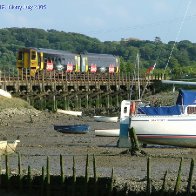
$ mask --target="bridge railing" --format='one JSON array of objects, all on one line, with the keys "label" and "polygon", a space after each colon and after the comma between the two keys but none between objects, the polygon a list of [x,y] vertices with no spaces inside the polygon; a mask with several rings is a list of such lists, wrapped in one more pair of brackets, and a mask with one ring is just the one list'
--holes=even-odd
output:
[{"label": "bridge railing", "polygon": [[[19,75],[19,74],[15,68],[11,69],[3,70],[0,70],[0,81],[14,81],[12,80],[19,81],[39,80],[46,81],[73,81],[71,82],[77,81],[81,81],[88,82],[92,81],[96,82],[100,81],[104,82],[108,81],[113,82],[119,82],[117,81],[126,82],[124,83],[129,82],[133,80],[133,73],[129,72],[113,73],[85,73],[79,73],[71,72],[73,73],[55,71],[38,73],[35,77],[31,77],[28,75],[26,70],[25,69],[21,75]],[[166,76],[162,74],[149,74],[147,75],[141,75],[139,79],[142,81],[146,81],[161,80],[166,79]],[[135,81],[138,80],[136,77]]]}]

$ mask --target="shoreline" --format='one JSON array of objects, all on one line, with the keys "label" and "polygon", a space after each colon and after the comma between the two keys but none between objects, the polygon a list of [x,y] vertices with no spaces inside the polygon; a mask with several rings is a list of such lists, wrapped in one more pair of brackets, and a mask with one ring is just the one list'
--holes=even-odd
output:
[{"label": "shoreline", "polygon": [[[65,175],[72,175],[73,156],[75,156],[76,164],[76,175],[84,176],[85,172],[86,157],[89,153],[89,163],[90,171],[89,175],[93,175],[92,167],[92,157],[94,154],[96,158],[97,172],[99,176],[110,177],[111,175],[112,168],[114,168],[115,185],[120,186],[128,184],[130,188],[134,188],[133,184],[137,184],[138,189],[143,189],[146,183],[147,167],[147,156],[132,156],[129,154],[122,154],[128,148],[118,148],[117,145],[118,137],[107,137],[95,136],[94,129],[104,129],[119,128],[119,123],[113,123],[95,122],[92,117],[84,116],[78,117],[46,112],[34,111],[28,112],[13,112],[0,113],[0,138],[5,137],[9,140],[16,139],[19,134],[21,142],[17,146],[16,151],[21,154],[22,165],[22,169],[25,174],[27,170],[29,164],[32,169],[32,174],[36,175],[41,172],[41,168],[46,165],[46,159],[48,155],[51,163],[51,173],[55,174],[59,174],[60,170],[59,158],[62,154],[65,164]],[[173,187],[178,173],[180,158],[183,157],[182,170],[182,186],[185,187],[188,179],[191,159],[196,156],[196,149],[188,148],[182,148],[163,146],[159,147],[150,145],[146,148],[142,148],[151,158],[151,174],[153,182],[158,188],[162,184],[164,173],[168,170],[168,187]],[[91,129],[89,133],[83,134],[66,134],[55,131],[53,127],[54,124],[82,124],[84,123],[90,125]],[[12,154],[10,157],[10,166],[13,172],[17,172],[17,154]],[[4,163],[2,163],[2,169],[6,169]],[[195,172],[192,178],[196,178]]]}]

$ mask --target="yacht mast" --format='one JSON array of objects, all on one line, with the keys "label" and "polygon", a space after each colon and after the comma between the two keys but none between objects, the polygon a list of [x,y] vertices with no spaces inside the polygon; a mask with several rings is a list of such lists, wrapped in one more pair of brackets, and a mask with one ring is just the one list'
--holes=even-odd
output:
[{"label": "yacht mast", "polygon": [[139,61],[139,55],[137,52],[137,75],[138,79],[137,77],[138,87],[138,98],[140,101],[140,77],[139,66],[140,68]]}]

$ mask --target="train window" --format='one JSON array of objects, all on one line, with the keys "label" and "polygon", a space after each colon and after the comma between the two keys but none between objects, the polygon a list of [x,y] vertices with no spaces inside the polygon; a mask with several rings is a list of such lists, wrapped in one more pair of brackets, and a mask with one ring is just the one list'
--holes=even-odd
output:
[{"label": "train window", "polygon": [[21,50],[18,54],[18,60],[22,60],[23,58],[23,54]]},{"label": "train window", "polygon": [[37,52],[33,51],[31,53],[31,59],[34,60],[36,59],[36,53]]}]

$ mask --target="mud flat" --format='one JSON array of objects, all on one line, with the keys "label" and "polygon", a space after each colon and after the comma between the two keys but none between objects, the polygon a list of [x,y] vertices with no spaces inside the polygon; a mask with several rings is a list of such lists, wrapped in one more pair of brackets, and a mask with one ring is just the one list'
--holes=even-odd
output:
[{"label": "mud flat", "polygon": [[[17,152],[21,154],[22,162],[22,170],[26,174],[28,165],[31,166],[33,174],[40,174],[42,166],[46,166],[46,158],[49,156],[52,174],[59,174],[60,172],[59,155],[63,155],[65,166],[65,175],[72,175],[72,170],[73,156],[75,156],[76,164],[76,175],[80,176],[84,176],[85,172],[86,155],[88,154],[89,156],[90,175],[93,175],[93,170],[92,157],[94,154],[96,158],[97,172],[98,176],[110,176],[113,167],[114,169],[115,185],[122,188],[126,184],[129,189],[134,190],[142,190],[146,188],[147,160],[147,156],[132,156],[126,153],[122,153],[127,149],[117,147],[118,137],[96,137],[94,131],[96,129],[115,129],[119,128],[119,123],[113,123],[95,122],[93,118],[87,116],[75,117],[62,114],[58,114],[33,110],[28,111],[24,110],[11,109],[0,113],[0,140],[5,137],[9,140],[15,139],[20,135],[20,142],[17,148]],[[191,159],[196,156],[196,149],[186,148],[177,148],[166,146],[159,147],[151,145],[143,149],[151,158],[151,173],[152,183],[158,190],[162,184],[164,175],[166,170],[168,171],[166,189],[172,189],[174,188],[177,176],[181,157],[183,157],[182,172],[182,188],[187,186],[187,181],[189,174]],[[63,134],[54,130],[53,125],[57,124],[61,125],[66,124],[80,124],[82,123],[89,124],[91,128],[90,132],[86,134]],[[17,155],[16,153],[10,156],[10,164],[12,172],[17,172]],[[195,184],[196,175],[194,171],[193,184]],[[2,169],[5,169],[4,160],[2,163]]]}]

